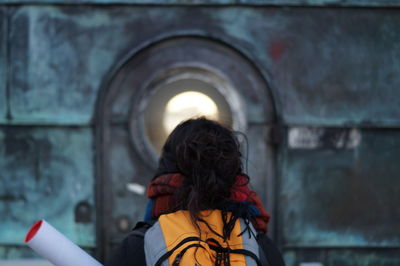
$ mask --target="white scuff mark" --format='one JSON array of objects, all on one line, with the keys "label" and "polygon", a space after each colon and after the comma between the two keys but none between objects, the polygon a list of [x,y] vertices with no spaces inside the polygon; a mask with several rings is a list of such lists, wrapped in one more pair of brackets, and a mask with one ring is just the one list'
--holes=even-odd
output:
[{"label": "white scuff mark", "polygon": [[127,190],[134,193],[141,195],[144,195],[146,188],[143,186],[137,183],[128,183],[126,186]]},{"label": "white scuff mark", "polygon": [[361,141],[361,135],[360,131],[355,128],[352,128],[349,134],[349,139],[347,143],[347,148],[355,148],[360,145]]},{"label": "white scuff mark", "polygon": [[362,139],[361,132],[356,128],[334,128],[312,127],[291,127],[288,132],[288,144],[290,148],[295,149],[311,149],[324,148],[347,149],[353,149],[357,148],[360,144]]},{"label": "white scuff mark", "polygon": [[294,148],[313,149],[317,148],[319,144],[319,140],[323,133],[323,129],[319,128],[296,127],[295,127],[289,129],[288,139],[289,145],[290,148]]},{"label": "white scuff mark", "polygon": [[298,265],[300,266],[323,266],[323,264],[319,262],[303,262]]}]

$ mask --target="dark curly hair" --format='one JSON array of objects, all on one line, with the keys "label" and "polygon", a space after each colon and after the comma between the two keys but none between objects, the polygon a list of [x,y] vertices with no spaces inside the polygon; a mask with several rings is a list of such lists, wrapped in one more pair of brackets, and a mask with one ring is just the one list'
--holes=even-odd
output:
[{"label": "dark curly hair", "polygon": [[182,187],[177,190],[174,196],[175,198],[176,209],[185,209],[189,211],[193,222],[201,220],[199,216],[199,211],[209,209],[223,209],[228,203],[231,189],[235,182],[236,176],[243,173],[241,158],[240,146],[235,136],[233,131],[214,121],[202,117],[195,119],[190,119],[183,122],[176,127],[169,136],[163,148],[156,176],[158,176],[169,173],[181,173],[185,178]]}]

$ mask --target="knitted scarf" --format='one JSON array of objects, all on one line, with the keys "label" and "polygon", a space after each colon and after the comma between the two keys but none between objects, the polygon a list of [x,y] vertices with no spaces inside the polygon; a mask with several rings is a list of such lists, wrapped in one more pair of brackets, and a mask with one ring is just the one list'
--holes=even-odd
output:
[{"label": "knitted scarf", "polygon": [[[168,174],[156,177],[149,185],[147,191],[147,196],[150,200],[148,203],[146,211],[145,220],[156,220],[160,215],[173,212],[174,205],[173,198],[175,190],[183,184],[184,176],[178,173]],[[270,216],[264,208],[259,198],[254,191],[250,190],[247,184],[248,180],[245,176],[237,175],[236,181],[231,190],[229,201],[233,203],[229,208],[234,208],[235,203],[247,206],[250,214],[250,220],[257,231],[267,232],[267,226]]]}]

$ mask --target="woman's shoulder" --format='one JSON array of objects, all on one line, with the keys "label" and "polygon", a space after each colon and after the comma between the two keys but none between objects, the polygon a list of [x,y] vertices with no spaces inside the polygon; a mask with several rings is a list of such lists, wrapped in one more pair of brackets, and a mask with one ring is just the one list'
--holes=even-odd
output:
[{"label": "woman's shoulder", "polygon": [[257,240],[260,248],[266,257],[269,264],[269,265],[278,266],[285,266],[285,264],[282,255],[280,251],[275,244],[267,235],[263,233],[259,233],[257,236]]}]

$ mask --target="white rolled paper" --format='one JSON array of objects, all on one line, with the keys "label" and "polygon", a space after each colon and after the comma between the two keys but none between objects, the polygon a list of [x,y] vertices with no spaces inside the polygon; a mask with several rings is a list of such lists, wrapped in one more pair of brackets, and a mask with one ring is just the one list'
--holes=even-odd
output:
[{"label": "white rolled paper", "polygon": [[28,232],[25,238],[25,243],[36,252],[57,266],[103,266],[78,246],[72,242],[44,220],[38,220],[31,228]]}]

